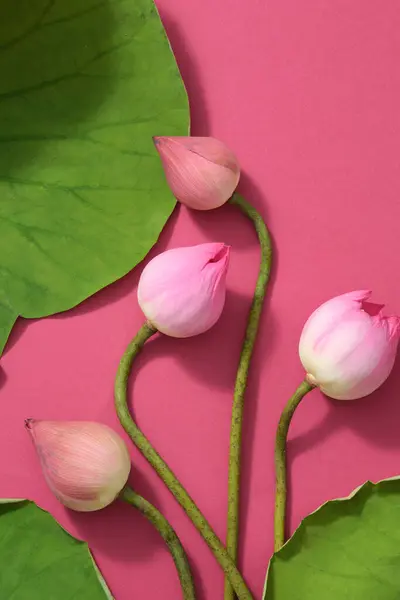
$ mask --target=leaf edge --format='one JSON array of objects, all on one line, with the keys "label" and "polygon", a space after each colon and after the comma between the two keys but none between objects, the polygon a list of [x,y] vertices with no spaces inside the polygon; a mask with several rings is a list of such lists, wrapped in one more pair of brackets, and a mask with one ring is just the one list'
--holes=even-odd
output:
[{"label": "leaf edge", "polygon": [[364,489],[369,486],[376,488],[385,483],[392,481],[400,481],[400,475],[395,476],[383,479],[377,482],[367,480],[350,492],[349,496],[340,497],[331,499],[325,502],[309,514],[303,519],[290,537],[285,543],[279,551],[273,553],[268,563],[262,596],[262,600],[266,600],[270,569],[275,558],[291,543],[293,539],[299,537],[303,531],[307,529],[310,519],[322,510],[328,505],[335,503],[345,503],[350,501],[354,498]]},{"label": "leaf edge", "polygon": [[38,505],[35,501],[22,498],[0,498],[0,505],[7,504],[15,504],[20,503],[33,504],[41,511],[49,515],[56,525],[69,537],[79,544],[83,545],[87,553],[100,585],[105,595],[106,600],[115,600],[96,562],[87,542],[74,536],[62,526],[54,516],[47,510]]}]

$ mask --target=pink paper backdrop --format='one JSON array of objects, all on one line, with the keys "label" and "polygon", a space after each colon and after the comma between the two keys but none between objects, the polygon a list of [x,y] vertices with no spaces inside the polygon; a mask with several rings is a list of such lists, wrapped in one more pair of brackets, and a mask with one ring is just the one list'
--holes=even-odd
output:
[{"label": "pink paper backdrop", "polygon": [[[159,7],[191,98],[193,134],[213,134],[228,143],[237,153],[243,167],[242,192],[262,211],[273,233],[275,245],[274,274],[265,309],[246,401],[245,440],[240,564],[256,598],[260,598],[266,566],[271,553],[274,484],[273,463],[274,430],[283,404],[303,377],[296,350],[302,325],[313,308],[332,295],[359,288],[373,288],[375,300],[386,302],[389,311],[400,312],[399,250],[400,194],[399,160],[400,146],[400,14],[398,0],[176,0],[159,0]],[[140,268],[70,313],[28,324],[20,321],[1,360],[0,497],[30,497],[47,509],[75,535],[87,540],[117,600],[140,598],[181,598],[173,563],[157,534],[132,508],[116,505],[98,514],[76,515],[62,509],[46,488],[29,438],[23,427],[24,418],[98,419],[120,430],[113,409],[113,378],[121,353],[143,321],[135,296]],[[226,311],[216,328],[194,340],[153,339],[135,366],[136,377],[131,386],[135,411],[140,425],[185,484],[221,537],[225,536],[226,480],[232,387],[258,262],[258,248],[252,228],[236,210],[226,207],[210,214],[192,214],[182,208],[174,213],[156,250],[213,240],[226,242],[233,246]],[[329,498],[345,495],[367,479],[377,480],[400,472],[400,364],[387,384],[369,399],[352,403],[334,403],[314,391],[299,409],[291,429],[289,454],[291,479],[290,525],[293,530],[304,516]],[[157,505],[172,522],[189,553],[199,591],[199,600],[216,600],[222,596],[223,577],[209,551],[182,511],[134,448],[131,483]]]}]

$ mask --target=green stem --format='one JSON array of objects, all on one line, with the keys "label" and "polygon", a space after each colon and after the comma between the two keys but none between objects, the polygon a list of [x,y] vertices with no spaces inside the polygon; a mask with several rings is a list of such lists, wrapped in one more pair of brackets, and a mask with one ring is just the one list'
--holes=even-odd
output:
[{"label": "green stem", "polygon": [[240,573],[231,559],[222,543],[192,499],[174,474],[141,431],[133,420],[128,407],[127,390],[127,384],[133,360],[139,354],[145,343],[157,331],[147,323],[141,327],[138,333],[128,346],[120,362],[115,381],[115,406],[120,422],[134,443],[161,478],[194,524],[212,551],[215,557],[231,582],[237,596],[241,600],[253,600],[252,596],[245,583]]},{"label": "green stem", "polygon": [[[249,313],[248,321],[238,367],[234,391],[231,425],[228,482],[227,552],[236,563],[238,548],[241,463],[242,430],[244,407],[244,400],[250,363],[258,330],[266,288],[270,275],[272,254],[271,241],[268,231],[261,215],[243,198],[236,194],[231,198],[230,203],[238,206],[247,217],[252,221],[258,237],[261,251],[259,272],[252,302]],[[225,579],[224,600],[234,600],[234,592],[228,579]]]},{"label": "green stem", "polygon": [[167,544],[175,564],[181,585],[183,598],[185,600],[196,600],[196,595],[194,585],[190,568],[186,553],[177,535],[172,527],[162,514],[149,502],[127,486],[121,491],[120,498],[124,501],[138,509],[152,524]]},{"label": "green stem", "polygon": [[286,453],[287,436],[290,424],[295,411],[304,396],[316,387],[304,380],[297,389],[284,408],[279,421],[276,435],[275,450],[276,491],[275,502],[274,529],[274,552],[278,551],[285,542],[285,522],[286,512],[287,490]]}]

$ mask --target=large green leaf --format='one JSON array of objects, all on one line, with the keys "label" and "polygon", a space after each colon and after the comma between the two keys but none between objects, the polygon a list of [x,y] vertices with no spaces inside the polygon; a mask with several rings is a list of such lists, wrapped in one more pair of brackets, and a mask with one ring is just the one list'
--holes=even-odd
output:
[{"label": "large green leaf", "polygon": [[48,513],[37,507],[34,503],[27,501],[1,500],[0,507],[0,596],[3,600],[69,600],[81,598],[87,600],[112,600],[111,594],[97,568],[86,544],[72,537],[60,527]]},{"label": "large green leaf", "polygon": [[304,520],[293,536],[271,560],[263,600],[399,600],[400,593],[400,479],[395,478],[375,484],[368,482],[347,498],[328,502]]},{"label": "large green leaf", "polygon": [[16,316],[39,317],[68,309],[126,273],[142,259],[156,240],[174,205],[174,200],[166,184],[161,165],[151,139],[152,135],[186,135],[188,127],[188,110],[186,93],[161,23],[152,0],[0,0],[0,354]]}]

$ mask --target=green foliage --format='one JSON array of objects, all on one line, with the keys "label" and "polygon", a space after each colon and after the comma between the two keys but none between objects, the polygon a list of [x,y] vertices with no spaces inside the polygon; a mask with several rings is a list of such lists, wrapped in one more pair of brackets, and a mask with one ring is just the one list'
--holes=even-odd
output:
[{"label": "green foliage", "polygon": [[59,526],[49,514],[36,506],[33,502],[13,500],[0,500],[0,556],[3,566],[0,572],[0,597],[5,600],[70,600],[74,598],[85,598],[85,600],[112,600],[112,596],[98,570],[86,544],[73,538]]},{"label": "green foliage", "polygon": [[368,482],[347,498],[328,502],[304,520],[293,536],[271,560],[263,600],[397,600],[400,596],[400,506],[400,479],[391,479],[375,484]]},{"label": "green foliage", "polygon": [[100,289],[124,275],[142,259],[155,242],[175,204],[165,181],[161,165],[151,139],[153,135],[186,135],[188,128],[187,97],[171,50],[152,0],[3,0],[0,4],[0,354],[17,316],[40,317],[69,309]]}]

